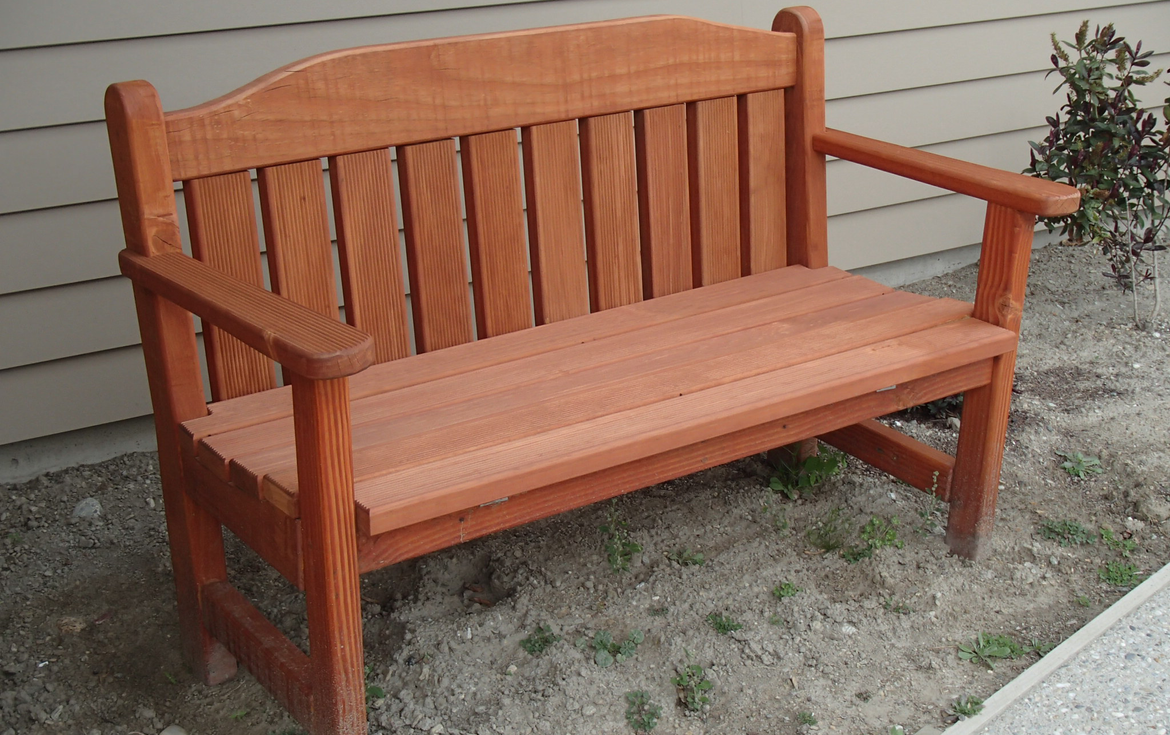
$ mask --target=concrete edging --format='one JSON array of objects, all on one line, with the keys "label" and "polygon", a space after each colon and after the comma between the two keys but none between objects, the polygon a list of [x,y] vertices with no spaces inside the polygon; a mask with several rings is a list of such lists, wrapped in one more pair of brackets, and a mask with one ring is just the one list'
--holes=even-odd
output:
[{"label": "concrete edging", "polygon": [[1011,705],[1029,694],[1052,673],[1071,660],[1087,646],[1107,631],[1114,624],[1135,610],[1156,594],[1170,585],[1170,563],[1147,579],[998,691],[985,701],[984,708],[980,714],[959,722],[946,729],[942,735],[974,735],[992,723],[994,719]]}]

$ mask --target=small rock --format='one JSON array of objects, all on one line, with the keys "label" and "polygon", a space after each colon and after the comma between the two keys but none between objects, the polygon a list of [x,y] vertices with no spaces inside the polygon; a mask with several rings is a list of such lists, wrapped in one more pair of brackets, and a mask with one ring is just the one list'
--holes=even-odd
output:
[{"label": "small rock", "polygon": [[140,707],[137,712],[136,715],[138,719],[148,721],[153,720],[155,716],[155,712],[151,709],[146,707]]},{"label": "small rock", "polygon": [[519,668],[514,664],[510,664],[505,671],[505,675],[512,676],[516,674]]},{"label": "small rock", "polygon": [[173,724],[168,726],[159,733],[159,735],[188,735],[186,730],[175,724]]},{"label": "small rock", "polygon": [[57,621],[57,627],[63,634],[74,635],[79,633],[84,630],[87,626],[86,622],[79,618],[66,616]]},{"label": "small rock", "polygon": [[75,507],[72,517],[76,519],[92,520],[98,518],[102,513],[102,507],[100,503],[96,498],[88,497],[79,502]]},{"label": "small rock", "polygon": [[961,422],[959,418],[951,416],[947,418],[947,425],[955,431],[959,431],[961,427]]}]

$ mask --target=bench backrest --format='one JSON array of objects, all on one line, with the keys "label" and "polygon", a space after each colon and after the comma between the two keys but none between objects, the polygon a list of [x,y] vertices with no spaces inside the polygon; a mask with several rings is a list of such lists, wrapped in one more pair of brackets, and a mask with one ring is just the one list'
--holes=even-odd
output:
[{"label": "bench backrest", "polygon": [[[773,33],[676,17],[655,17],[352,49],[324,54],[289,65],[217,100],[163,115],[152,88],[142,83],[141,125],[156,115],[154,165],[117,171],[129,246],[147,255],[177,245],[172,181],[181,182],[193,256],[243,281],[264,286],[263,242],[271,290],[315,310],[344,320],[374,336],[378,361],[402,357],[414,349],[425,352],[791,264],[825,265],[823,157],[812,152],[808,137],[823,126],[823,37],[816,14],[804,8],[781,12]],[[224,399],[276,386],[268,359],[210,327],[204,338],[213,398]],[[401,224],[410,297],[407,302],[399,237]],[[329,203],[340,272],[335,274]],[[129,176],[139,200],[122,194]]]}]

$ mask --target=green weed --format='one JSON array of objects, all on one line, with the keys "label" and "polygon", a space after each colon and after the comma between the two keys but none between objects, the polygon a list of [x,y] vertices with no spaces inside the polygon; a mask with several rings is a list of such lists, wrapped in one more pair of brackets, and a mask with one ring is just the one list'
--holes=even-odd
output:
[{"label": "green weed", "polygon": [[813,546],[825,552],[830,552],[841,548],[845,545],[845,541],[852,529],[851,524],[845,519],[841,518],[841,508],[837,507],[831,510],[812,527],[806,531],[806,537]]},{"label": "green weed", "polygon": [[671,679],[672,683],[677,687],[679,700],[682,705],[688,712],[701,713],[711,700],[708,694],[714,685],[707,678],[703,668],[697,664],[688,664],[677,669],[678,676]]},{"label": "green weed", "polygon": [[901,602],[896,602],[893,596],[889,596],[884,603],[884,609],[897,614],[909,614],[913,612],[912,608]]},{"label": "green weed", "polygon": [[248,713],[248,710],[244,709],[236,711],[229,715],[229,718],[234,721],[240,721],[244,719]]},{"label": "green weed", "polygon": [[561,640],[561,637],[553,634],[551,628],[542,625],[537,627],[535,631],[524,639],[520,641],[521,648],[531,655],[536,656],[544,652],[548,647]]},{"label": "green weed", "polygon": [[974,716],[983,710],[983,700],[977,697],[969,695],[965,695],[956,700],[952,707],[952,713],[958,716],[967,717]]},{"label": "green weed", "polygon": [[1069,452],[1056,451],[1057,455],[1066,460],[1059,466],[1071,476],[1080,479],[1084,479],[1090,474],[1100,474],[1104,471],[1098,458],[1085,455],[1079,451]]},{"label": "green weed", "polygon": [[769,624],[774,626],[778,626],[782,625],[785,621],[781,615],[777,614],[770,615],[768,620]]},{"label": "green weed", "polygon": [[632,630],[626,640],[619,644],[608,631],[602,630],[596,632],[591,642],[585,639],[585,643],[594,649],[594,661],[600,668],[606,668],[616,663],[621,663],[635,655],[638,645],[644,641],[644,633],[640,630]]},{"label": "green weed", "polygon": [[1040,527],[1040,533],[1043,538],[1058,541],[1062,547],[1090,544],[1094,543],[1095,534],[1089,529],[1077,522],[1069,520],[1054,521],[1048,520],[1042,523]]},{"label": "green weed", "polygon": [[656,606],[658,607],[653,607],[649,610],[649,614],[654,617],[665,617],[668,613],[670,609],[666,606]]},{"label": "green weed", "polygon": [[1078,596],[1075,601],[1079,605],[1086,608],[1090,607],[1092,603],[1091,599],[1087,596]]},{"label": "green weed", "polygon": [[793,597],[797,594],[802,591],[802,588],[797,587],[791,582],[784,582],[773,588],[772,593],[777,599],[783,599]]},{"label": "green weed", "polygon": [[1103,527],[1099,529],[1099,536],[1103,544],[1112,549],[1118,551],[1124,558],[1129,558],[1131,554],[1136,548],[1136,542],[1128,538],[1117,538],[1111,529]]},{"label": "green weed", "polygon": [[885,520],[873,515],[861,530],[860,535],[864,545],[854,546],[843,550],[842,555],[848,563],[855,563],[863,559],[872,557],[874,553],[884,547],[903,548],[904,542],[898,538],[899,517],[895,516]]},{"label": "green weed", "polygon": [[605,548],[609,565],[614,572],[618,573],[628,570],[633,555],[642,551],[642,547],[629,538],[626,521],[620,517],[615,498],[611,503],[607,523],[598,528],[605,536]]},{"label": "green weed", "polygon": [[1010,636],[979,633],[973,641],[958,646],[958,655],[960,659],[984,664],[990,669],[994,669],[993,659],[1016,659],[1028,653],[1033,649],[1018,644]]},{"label": "green weed", "polygon": [[810,726],[815,726],[818,722],[817,718],[810,712],[803,711],[797,714],[797,722],[800,724]]},{"label": "green weed", "polygon": [[718,634],[722,635],[726,635],[734,631],[741,630],[744,626],[730,617],[719,613],[712,613],[707,616],[707,621]]},{"label": "green weed", "polygon": [[1139,569],[1136,565],[1120,562],[1110,562],[1104,567],[1099,569],[1098,573],[1101,580],[1107,584],[1118,587],[1128,587],[1133,585],[1137,578]]},{"label": "green weed", "polygon": [[769,485],[774,492],[782,493],[790,499],[796,500],[830,477],[842,471],[846,464],[845,454],[821,445],[818,454],[809,457],[802,461],[782,462],[776,468],[777,474],[770,479]]},{"label": "green weed", "polygon": [[661,707],[653,702],[647,692],[640,690],[628,692],[626,695],[627,707],[625,715],[627,722],[636,733],[649,733],[657,724],[662,712]]},{"label": "green weed", "polygon": [[670,561],[678,564],[682,566],[699,566],[705,563],[704,553],[691,551],[688,547],[682,549],[664,553],[665,557]]},{"label": "green weed", "polygon": [[375,672],[373,666],[367,664],[364,668],[364,675],[366,683],[365,691],[367,705],[374,700],[384,698],[386,694],[383,688],[370,682],[375,676]]}]

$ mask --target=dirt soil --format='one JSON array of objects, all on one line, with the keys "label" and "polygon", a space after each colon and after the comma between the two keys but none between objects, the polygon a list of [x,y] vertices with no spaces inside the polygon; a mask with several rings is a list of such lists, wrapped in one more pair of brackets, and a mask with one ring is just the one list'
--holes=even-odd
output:
[{"label": "dirt soil", "polygon": [[[1164,321],[1145,332],[1131,327],[1127,299],[1099,275],[1103,265],[1087,250],[1053,246],[1038,252],[1030,283],[992,557],[977,564],[949,556],[942,536],[946,506],[857,462],[797,501],[767,489],[772,468],[757,456],[442,552],[363,578],[371,730],[376,733],[628,733],[625,693],[643,689],[663,710],[655,733],[792,733],[816,731],[863,735],[946,725],[955,699],[964,694],[985,698],[1037,660],[1035,651],[988,666],[960,659],[957,646],[982,633],[1010,635],[1021,645],[1058,643],[1114,602],[1128,587],[1104,583],[1098,571],[1108,563],[1132,563],[1147,575],[1170,560],[1170,395],[1170,327]],[[246,672],[218,688],[200,685],[182,666],[155,456],[141,453],[46,475],[22,485],[0,486],[0,733],[157,733],[171,723],[201,735],[298,733],[296,725]],[[305,646],[304,608],[298,593],[232,541],[232,578],[274,622]],[[852,528],[846,545],[862,544],[859,531],[871,517],[896,518],[903,548],[888,546],[855,563],[811,544],[808,532],[835,510]],[[1042,523],[1068,520],[1135,543],[1129,559],[1103,542],[1065,546],[1041,534]],[[955,447],[954,421],[921,412],[890,417],[903,430],[949,452]],[[622,574],[610,571],[601,530],[613,510],[626,522],[629,538],[642,547]],[[704,713],[687,716],[671,678],[687,663],[699,665],[712,685]],[[629,659],[600,668],[587,644],[603,629],[619,642],[639,630],[645,638]],[[924,294],[972,298],[974,267],[912,286]],[[1059,450],[1098,457],[1105,472],[1077,480],[1060,468]],[[531,656],[520,643],[541,625],[562,639]],[[703,554],[704,564],[685,566],[666,557],[682,548]],[[743,628],[720,635],[707,620],[712,613],[727,616]],[[781,600],[772,590],[786,581],[800,591]]]}]

